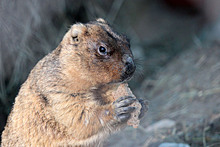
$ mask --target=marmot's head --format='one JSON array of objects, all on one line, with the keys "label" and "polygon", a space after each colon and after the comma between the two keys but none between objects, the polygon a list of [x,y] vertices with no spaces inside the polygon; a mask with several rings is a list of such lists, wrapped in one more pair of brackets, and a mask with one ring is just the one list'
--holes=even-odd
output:
[{"label": "marmot's head", "polygon": [[[61,41],[62,48],[60,56],[61,58],[61,62],[65,66],[66,72],[74,78],[81,78],[85,80],[89,81],[94,84],[101,84],[118,82],[122,82],[130,79],[134,72],[136,67],[135,66],[132,53],[130,49],[130,43],[128,39],[124,36],[120,35],[113,31],[111,27],[102,19],[98,19],[97,21],[90,22],[86,24],[74,24],[64,37],[62,43]],[[78,76],[75,75],[78,74]]]}]

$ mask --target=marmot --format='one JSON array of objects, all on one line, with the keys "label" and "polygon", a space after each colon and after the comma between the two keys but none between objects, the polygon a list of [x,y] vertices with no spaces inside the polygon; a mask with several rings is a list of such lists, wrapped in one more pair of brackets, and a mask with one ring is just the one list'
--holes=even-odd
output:
[{"label": "marmot", "polygon": [[[135,71],[135,67],[129,41],[126,37],[113,31],[106,21],[102,19],[83,24],[79,23],[73,25],[65,35],[57,48],[37,63],[22,86],[16,98],[12,111],[9,116],[5,129],[2,135],[2,147],[11,146],[101,146],[105,138],[114,131],[120,130],[126,123],[134,109],[131,105],[136,99],[131,96],[125,96],[116,100],[105,94],[109,87],[113,87],[130,79]],[[141,116],[146,110],[146,106],[142,101]]]}]

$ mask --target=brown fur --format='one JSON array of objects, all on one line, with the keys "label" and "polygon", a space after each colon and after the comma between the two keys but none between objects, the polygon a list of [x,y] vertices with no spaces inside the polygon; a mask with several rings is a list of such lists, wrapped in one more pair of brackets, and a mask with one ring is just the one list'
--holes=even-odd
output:
[{"label": "brown fur", "polygon": [[[103,96],[102,92],[104,91],[106,85],[116,84],[122,82],[121,76],[124,70],[123,55],[128,55],[132,57],[129,47],[129,43],[125,37],[114,32],[103,19],[85,24],[74,24],[66,34],[60,44],[55,50],[40,61],[37,64],[31,72],[27,80],[22,86],[18,95],[15,100],[15,103],[2,136],[2,147],[9,146],[97,146],[101,145],[104,139],[111,133],[121,128],[124,124],[118,122],[114,117],[113,98]],[[107,57],[103,57],[98,54],[97,50],[100,45],[105,46],[111,55]]]}]

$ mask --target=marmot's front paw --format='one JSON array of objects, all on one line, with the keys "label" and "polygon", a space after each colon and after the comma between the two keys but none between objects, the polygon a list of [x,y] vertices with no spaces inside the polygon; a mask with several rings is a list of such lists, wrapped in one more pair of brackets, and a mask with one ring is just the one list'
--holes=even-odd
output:
[{"label": "marmot's front paw", "polygon": [[137,100],[136,98],[129,96],[123,96],[125,97],[121,97],[115,101],[113,103],[114,108],[115,112],[115,116],[114,116],[117,121],[121,122],[125,122],[130,118],[131,114],[135,109],[135,107],[128,106],[130,105]]},{"label": "marmot's front paw", "polygon": [[147,100],[139,99],[138,100],[140,103],[142,107],[141,108],[141,112],[138,118],[141,119],[148,110],[148,101]]}]

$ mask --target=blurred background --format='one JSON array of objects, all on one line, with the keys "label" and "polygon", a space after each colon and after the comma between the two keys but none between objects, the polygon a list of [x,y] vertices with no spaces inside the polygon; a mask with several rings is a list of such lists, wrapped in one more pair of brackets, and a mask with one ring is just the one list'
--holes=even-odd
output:
[{"label": "blurred background", "polygon": [[139,128],[135,129],[128,127],[124,130],[112,136],[105,144],[105,146],[112,147],[156,147],[160,145],[165,147],[170,145],[160,143],[184,143],[193,147],[210,146],[208,147],[220,146],[220,32],[220,0],[111,0],[106,1],[98,0],[92,0],[88,1],[84,0],[40,0],[36,1],[32,0],[0,0],[0,132],[2,132],[16,96],[20,87],[35,64],[43,57],[57,47],[63,36],[73,23],[80,22],[87,22],[100,17],[105,19],[119,32],[127,35],[131,40],[131,48],[136,59],[137,69],[136,75],[130,82],[130,86],[137,97],[149,100],[149,111],[143,119]]}]

